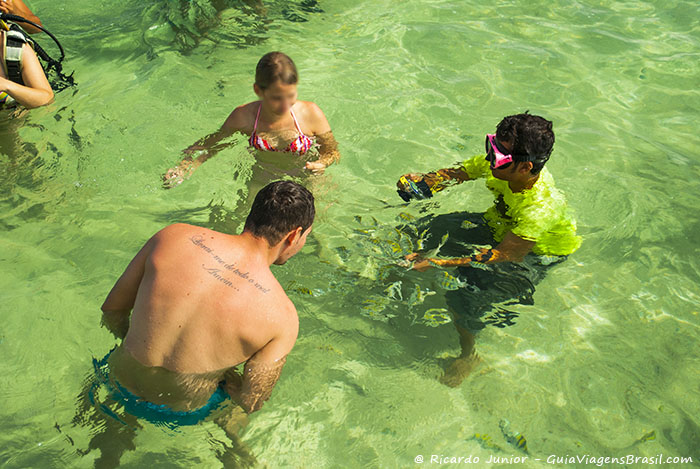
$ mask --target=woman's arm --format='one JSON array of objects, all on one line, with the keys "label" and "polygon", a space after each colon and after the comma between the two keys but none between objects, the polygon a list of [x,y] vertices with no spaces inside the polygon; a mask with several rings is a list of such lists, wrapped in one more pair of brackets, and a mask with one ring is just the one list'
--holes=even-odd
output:
[{"label": "woman's arm", "polygon": [[340,154],[338,150],[338,144],[331,130],[327,132],[316,136],[316,140],[319,146],[319,152],[320,156],[318,160],[306,163],[306,168],[316,174],[323,173],[326,167],[340,160]]},{"label": "woman's arm", "polygon": [[[0,0],[0,11],[4,13],[20,16],[41,26],[43,26],[40,19],[35,15],[31,11],[23,2],[22,0]],[[41,30],[33,26],[26,23],[20,23],[20,26],[27,32],[32,34],[41,32]]]},{"label": "woman's arm", "polygon": [[320,156],[318,160],[306,163],[306,168],[316,174],[320,174],[324,172],[325,168],[340,160],[341,156],[338,149],[338,144],[333,135],[330,125],[320,107],[310,101],[307,105],[307,111],[309,115],[308,122],[319,146],[319,152]]},{"label": "woman's arm", "polygon": [[4,91],[9,95],[19,104],[27,108],[36,108],[47,104],[52,101],[54,95],[37,57],[34,51],[28,44],[24,44],[22,51],[22,77],[25,85],[21,85],[5,78],[0,78],[0,91]]},{"label": "woman's arm", "polygon": [[185,156],[178,165],[167,170],[163,176],[164,188],[171,188],[181,183],[193,173],[199,166],[225,148],[230,147],[234,143],[219,143],[224,139],[231,136],[238,131],[243,131],[246,126],[246,121],[242,105],[232,112],[219,130],[199,140],[187,148],[183,150]]}]

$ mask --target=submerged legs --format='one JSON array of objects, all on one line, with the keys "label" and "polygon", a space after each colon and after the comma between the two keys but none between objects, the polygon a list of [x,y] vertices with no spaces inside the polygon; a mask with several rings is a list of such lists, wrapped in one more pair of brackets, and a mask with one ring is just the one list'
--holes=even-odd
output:
[{"label": "submerged legs", "polygon": [[256,458],[244,442],[240,438],[238,434],[248,423],[248,416],[240,406],[236,405],[234,406],[226,406],[219,414],[215,416],[214,421],[224,432],[230,441],[232,446],[224,444],[224,451],[216,451],[217,458],[223,464],[224,468],[243,468],[254,467],[257,463]]},{"label": "submerged legs", "polygon": [[462,382],[476,367],[482,361],[475,350],[475,338],[473,333],[455,324],[460,340],[461,352],[460,356],[453,361],[445,370],[444,375],[440,378],[440,382],[448,386],[453,387],[459,386]]}]

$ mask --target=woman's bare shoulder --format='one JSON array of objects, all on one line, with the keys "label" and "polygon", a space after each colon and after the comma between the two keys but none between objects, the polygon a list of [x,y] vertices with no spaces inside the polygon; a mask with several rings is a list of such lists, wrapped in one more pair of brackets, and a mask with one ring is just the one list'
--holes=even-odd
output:
[{"label": "woman's bare shoulder", "polygon": [[324,116],[323,112],[319,106],[315,103],[310,101],[297,101],[297,106],[301,112],[307,115],[313,115]]},{"label": "woman's bare shoulder", "polygon": [[247,118],[254,117],[260,104],[260,101],[254,101],[238,106],[232,111],[231,116],[235,115],[239,117],[245,117]]},{"label": "woman's bare shoulder", "polygon": [[256,113],[260,103],[259,100],[241,105],[235,108],[228,117],[224,125],[226,127],[230,129],[244,131],[247,129],[252,128]]},{"label": "woman's bare shoulder", "polygon": [[300,111],[296,112],[306,125],[306,126],[312,130],[314,135],[327,132],[327,131],[331,130],[325,115],[321,109],[316,103],[309,101],[297,101],[297,107]]}]

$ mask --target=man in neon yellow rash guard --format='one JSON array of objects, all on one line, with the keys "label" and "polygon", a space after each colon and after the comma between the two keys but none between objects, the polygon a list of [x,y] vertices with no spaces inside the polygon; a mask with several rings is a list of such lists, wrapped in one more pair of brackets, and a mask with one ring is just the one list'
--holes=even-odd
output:
[{"label": "man in neon yellow rash guard", "polygon": [[[562,260],[580,246],[581,240],[576,234],[575,222],[568,212],[565,197],[556,189],[552,176],[544,166],[553,151],[554,137],[551,121],[526,113],[506,117],[499,123],[495,134],[487,134],[485,141],[486,155],[475,156],[454,168],[447,168],[425,174],[407,174],[402,177],[422,184],[434,193],[452,184],[485,177],[486,186],[495,196],[494,204],[482,215],[458,213],[438,216],[429,221],[432,239],[440,239],[435,231],[446,231],[459,244],[441,248],[440,253],[456,256],[445,258],[424,258],[418,252],[407,256],[415,270],[422,271],[431,267],[458,268],[459,277],[465,281],[467,287],[449,291],[445,296],[454,314],[462,350],[460,356],[447,368],[441,382],[453,386],[459,385],[480,361],[474,347],[474,333],[489,324],[501,327],[512,325],[517,314],[497,307],[505,302],[531,304],[535,284],[543,277],[547,267]],[[464,240],[479,245],[489,244],[495,247],[471,253],[465,252]]]}]

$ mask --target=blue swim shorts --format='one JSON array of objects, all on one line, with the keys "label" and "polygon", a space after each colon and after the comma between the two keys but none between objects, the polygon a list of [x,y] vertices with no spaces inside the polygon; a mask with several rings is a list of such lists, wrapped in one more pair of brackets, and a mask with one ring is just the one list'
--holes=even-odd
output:
[{"label": "blue swim shorts", "polygon": [[104,386],[112,399],[123,406],[126,412],[138,418],[144,419],[156,425],[174,428],[178,426],[195,425],[203,420],[224,401],[229,397],[221,382],[206,404],[198,409],[187,411],[177,411],[166,405],[154,404],[135,395],[120,384],[113,378],[109,379],[109,371],[108,358],[114,350],[113,348],[102,360],[93,359],[93,363],[97,380],[90,389],[89,396],[91,403],[100,407],[103,412],[116,419],[126,424],[116,413],[105,404],[97,403],[96,394],[100,386]]}]

